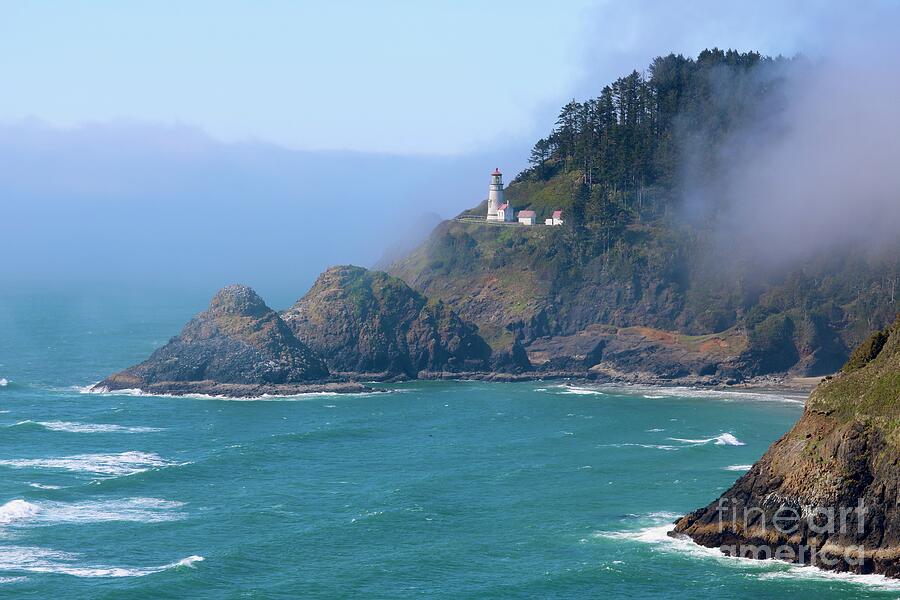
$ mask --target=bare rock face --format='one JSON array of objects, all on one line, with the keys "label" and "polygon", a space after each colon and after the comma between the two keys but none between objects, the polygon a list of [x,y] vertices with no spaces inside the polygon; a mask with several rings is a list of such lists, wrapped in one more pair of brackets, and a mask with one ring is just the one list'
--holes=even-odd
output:
[{"label": "bare rock face", "polygon": [[877,332],[854,353],[840,374],[823,382],[811,395],[801,420],[717,501],[678,520],[671,535],[687,535],[701,545],[720,548],[727,554],[755,558],[775,558],[814,565],[828,569],[900,577],[900,378],[900,318],[884,332]]},{"label": "bare rock face", "polygon": [[319,277],[310,291],[281,315],[295,334],[323,357],[332,371],[348,373],[416,377],[420,371],[446,371],[451,372],[486,370],[491,349],[478,334],[476,327],[464,321],[442,302],[431,302],[402,281],[385,273],[352,266],[331,267]]},{"label": "bare rock face", "polygon": [[203,393],[206,388],[220,390],[225,383],[276,393],[279,385],[302,384],[327,378],[330,374],[323,361],[307,346],[299,341],[277,313],[268,307],[251,288],[240,285],[230,285],[219,291],[212,300],[208,309],[192,319],[179,334],[141,363],[109,377],[94,387],[111,390],[133,388],[162,393]]}]

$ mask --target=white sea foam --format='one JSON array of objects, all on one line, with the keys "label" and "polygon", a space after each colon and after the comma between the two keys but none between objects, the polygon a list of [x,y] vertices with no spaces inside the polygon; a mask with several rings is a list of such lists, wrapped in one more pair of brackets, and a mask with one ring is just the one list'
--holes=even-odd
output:
[{"label": "white sea foam", "polygon": [[586,395],[605,395],[605,392],[599,390],[594,388],[569,385],[565,385],[561,386],[556,386],[552,389],[557,390],[557,393],[563,394]]},{"label": "white sea foam", "polygon": [[669,537],[668,532],[674,529],[672,522],[680,515],[676,513],[654,513],[638,518],[638,522],[657,521],[653,525],[639,529],[619,531],[600,531],[592,533],[592,537],[619,540],[626,540],[656,545],[661,550],[684,554],[706,560],[715,560],[721,564],[729,567],[752,570],[752,576],[760,579],[805,578],[832,579],[887,590],[900,590],[900,580],[887,578],[881,575],[861,575],[828,571],[812,566],[787,563],[776,559],[760,560],[742,557],[725,556],[718,548],[708,548],[695,543],[688,536]]},{"label": "white sea foam", "polygon": [[749,471],[752,467],[752,465],[731,465],[723,468],[724,470],[731,471]]},{"label": "white sea foam", "polygon": [[129,388],[110,390],[105,387],[99,387],[95,384],[84,386],[75,386],[71,388],[83,394],[97,394],[115,396],[123,395],[140,397],[232,401],[301,401],[309,399],[321,399],[326,396],[335,398],[348,397],[356,398],[361,397],[380,396],[386,393],[400,393],[408,390],[381,390],[365,392],[331,392],[325,391],[301,393],[290,395],[279,395],[263,394],[259,396],[245,397],[194,393],[182,394],[149,393],[137,388]]},{"label": "white sea foam", "polygon": [[745,445],[745,443],[739,440],[732,434],[726,432],[714,437],[698,439],[692,439],[676,438],[672,437],[666,439],[693,445],[703,445],[713,443],[716,445],[739,446]]},{"label": "white sea foam", "polygon": [[195,564],[204,560],[202,556],[193,555],[165,565],[148,567],[122,567],[78,564],[79,556],[75,554],[37,547],[7,546],[0,546],[0,571],[65,574],[80,577],[140,577],[172,569],[185,568],[195,568]]},{"label": "white sea foam", "polygon": [[0,585],[4,584],[8,584],[27,581],[29,578],[22,576],[15,577],[0,577]]},{"label": "white sea foam", "polygon": [[662,432],[666,430],[662,428],[655,428],[651,429],[645,430],[647,432]]},{"label": "white sea foam", "polygon": [[669,451],[676,451],[680,449],[679,447],[670,445],[658,444],[627,443],[626,443],[615,443],[611,444],[601,444],[596,447],[611,447],[615,448],[630,447],[637,447]]},{"label": "white sea foam", "polygon": [[780,402],[794,404],[804,404],[808,394],[801,392],[790,391],[778,392],[707,388],[684,386],[661,386],[634,384],[617,384],[600,384],[599,388],[609,393],[629,395],[638,395],[650,399],[659,399],[680,397],[693,398],[706,398],[727,401],[745,401]]},{"label": "white sea foam", "polygon": [[62,523],[76,524],[83,523],[122,521],[130,522],[155,523],[178,520],[184,517],[183,513],[177,511],[184,503],[151,498],[138,497],[110,500],[71,502],[28,502],[22,499],[11,500],[0,507],[0,526],[15,526],[50,525]]},{"label": "white sea foam", "polygon": [[790,565],[787,570],[774,571],[758,574],[759,579],[769,580],[774,579],[826,579],[843,581],[883,590],[900,591],[900,581],[877,574],[869,574],[865,575],[849,573],[841,573],[823,570],[813,566]]},{"label": "white sea foam", "polygon": [[39,514],[40,510],[38,506],[20,499],[16,499],[8,502],[0,507],[0,526],[26,520],[33,518]]},{"label": "white sea foam", "polygon": [[[46,429],[53,431],[59,431],[77,433],[149,433],[163,431],[159,428],[138,426],[126,426],[111,424],[102,424],[59,421],[40,421],[35,423]],[[24,421],[16,425],[31,423],[31,421]]]},{"label": "white sea foam", "polygon": [[45,490],[55,490],[62,489],[62,486],[57,485],[45,484],[34,482],[29,482],[28,485],[33,488]]},{"label": "white sea foam", "polygon": [[8,385],[9,381],[8,380],[4,378],[0,378],[0,387],[4,387]]},{"label": "white sea foam", "polygon": [[147,471],[152,468],[159,468],[183,464],[166,460],[154,453],[134,451],[130,451],[117,454],[86,454],[52,458],[12,459],[6,459],[0,460],[0,466],[5,466],[13,468],[29,468],[63,470],[73,472],[83,472],[115,477],[130,475]]}]

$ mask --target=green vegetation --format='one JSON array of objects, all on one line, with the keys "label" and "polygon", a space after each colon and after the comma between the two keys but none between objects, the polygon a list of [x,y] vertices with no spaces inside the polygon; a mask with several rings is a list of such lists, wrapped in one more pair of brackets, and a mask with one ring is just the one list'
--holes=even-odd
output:
[{"label": "green vegetation", "polygon": [[875,333],[854,352],[841,374],[820,386],[810,398],[809,407],[815,410],[826,412],[844,420],[857,420],[865,424],[874,425],[886,432],[888,440],[900,446],[900,374],[900,314],[892,326]]},{"label": "green vegetation", "polygon": [[[698,215],[685,204],[684,188],[714,180],[732,157],[726,150],[731,134],[756,126],[783,101],[785,72],[798,59],[768,58],[755,53],[712,49],[693,59],[674,54],[653,60],[645,74],[634,72],[602,88],[599,97],[563,106],[554,129],[535,144],[530,167],[512,180],[505,195],[518,208],[533,208],[543,220],[555,209],[564,209],[565,226],[528,228],[452,222],[439,226],[425,244],[389,269],[429,297],[441,298],[462,316],[478,324],[486,340],[495,345],[515,337],[525,343],[544,335],[569,335],[595,323],[624,327],[645,326],[697,337],[731,330],[745,339],[744,372],[757,374],[792,369],[803,374],[825,374],[840,369],[851,349],[900,311],[900,251],[847,248],[762,271],[752,249],[721,242],[716,224],[716,214],[727,206],[728,197],[710,197]],[[484,215],[484,204],[466,213]]]}]

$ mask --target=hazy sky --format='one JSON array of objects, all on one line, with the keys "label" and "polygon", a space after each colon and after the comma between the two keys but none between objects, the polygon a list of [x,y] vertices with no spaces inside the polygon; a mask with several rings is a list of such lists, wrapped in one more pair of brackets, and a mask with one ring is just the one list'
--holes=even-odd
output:
[{"label": "hazy sky", "polygon": [[0,10],[0,72],[6,92],[0,95],[0,117],[35,116],[60,125],[123,117],[197,124],[224,141],[257,138],[294,148],[446,153],[461,152],[530,126],[536,104],[553,100],[570,87],[578,68],[578,32],[586,0],[570,0],[565,10],[555,3],[508,1],[398,2],[348,1],[323,2],[210,0],[185,2],[77,0],[70,2],[6,2]]},{"label": "hazy sky", "polygon": [[534,140],[548,133],[564,101],[597,95],[602,86],[670,51],[691,55],[712,46],[819,57],[850,47],[851,68],[871,51],[896,54],[896,47],[870,48],[900,23],[898,2],[774,1],[750,2],[635,0],[372,2],[368,1],[303,2],[202,0],[181,2],[99,0],[56,2],[0,2],[0,212],[3,222],[0,281],[191,281],[213,288],[238,280],[287,299],[299,296],[323,268],[342,261],[371,266],[386,247],[410,235],[426,212],[448,217],[484,198],[490,170],[499,165],[510,177],[523,167]]},{"label": "hazy sky", "polygon": [[0,119],[38,118],[62,126],[121,118],[189,123],[224,141],[259,139],[295,149],[346,149],[398,153],[467,153],[512,136],[525,136],[542,129],[563,100],[581,91],[592,93],[609,78],[647,65],[652,55],[674,51],[692,54],[713,45],[792,53],[802,48],[816,50],[824,27],[839,2],[701,2],[570,0],[553,2],[524,0],[383,1],[341,0],[330,2],[201,0],[184,2],[98,0],[57,2],[36,0],[0,4]]}]

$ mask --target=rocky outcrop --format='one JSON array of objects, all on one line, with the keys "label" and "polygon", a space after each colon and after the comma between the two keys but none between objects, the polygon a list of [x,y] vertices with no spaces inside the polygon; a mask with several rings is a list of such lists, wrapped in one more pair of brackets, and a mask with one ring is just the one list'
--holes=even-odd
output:
[{"label": "rocky outcrop", "polygon": [[398,376],[415,377],[421,371],[454,372],[486,370],[492,350],[478,334],[476,327],[464,321],[444,303],[427,299],[402,281],[385,273],[352,266],[331,267],[321,275],[308,293],[281,315],[295,334],[323,357],[331,370],[342,373],[365,374],[380,377]]},{"label": "rocky outcrop", "polygon": [[573,335],[541,337],[526,347],[529,360],[536,370],[545,371],[591,372],[604,374],[614,379],[664,382],[689,379],[723,383],[735,381],[740,375],[734,366],[746,345],[746,340],[737,330],[704,336],[688,336],[645,327],[622,328],[602,325],[591,325]]},{"label": "rocky outcrop", "polygon": [[328,379],[329,372],[323,360],[306,345],[299,340],[276,312],[269,308],[251,288],[240,285],[230,285],[219,291],[212,300],[208,309],[192,319],[179,334],[141,363],[109,377],[94,386],[98,389],[112,390],[135,388],[152,393],[207,393],[221,395],[256,396],[268,393],[296,393],[319,390],[309,385]]},{"label": "rocky outcrop", "polygon": [[718,500],[678,520],[671,535],[686,535],[701,545],[719,548],[727,554],[755,558],[778,558],[840,571],[881,574],[900,578],[900,412],[900,317],[893,326],[874,335],[855,352],[841,373],[822,382],[811,394],[801,420]]}]

